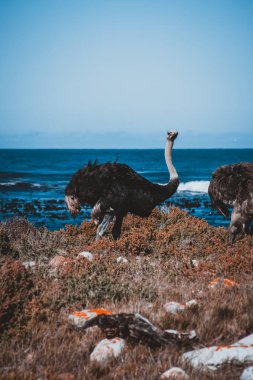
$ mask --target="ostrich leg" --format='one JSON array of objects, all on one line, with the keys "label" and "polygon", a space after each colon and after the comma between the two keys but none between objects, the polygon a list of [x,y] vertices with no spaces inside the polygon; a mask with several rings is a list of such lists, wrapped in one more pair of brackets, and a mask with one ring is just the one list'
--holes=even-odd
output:
[{"label": "ostrich leg", "polygon": [[96,241],[100,240],[100,239],[104,234],[107,230],[111,221],[112,221],[114,216],[115,216],[114,210],[111,207],[110,209],[106,211],[105,215],[102,221],[99,225],[97,229],[96,237]]},{"label": "ostrich leg", "polygon": [[242,225],[241,224],[242,220],[241,219],[241,213],[238,207],[234,207],[231,216],[231,220],[229,230],[230,239],[230,243],[233,244],[235,240],[236,235],[240,232],[241,232]]},{"label": "ostrich leg", "polygon": [[114,226],[112,230],[112,233],[114,240],[118,240],[120,238],[122,225],[123,220],[124,216],[125,215],[121,214],[116,216],[116,220]]}]

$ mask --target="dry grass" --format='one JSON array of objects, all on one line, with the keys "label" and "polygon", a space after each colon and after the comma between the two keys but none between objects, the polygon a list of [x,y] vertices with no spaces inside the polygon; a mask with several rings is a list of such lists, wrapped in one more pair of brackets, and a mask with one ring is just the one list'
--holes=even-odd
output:
[{"label": "dry grass", "polygon": [[[122,238],[115,243],[109,235],[98,243],[94,243],[95,227],[91,222],[85,222],[78,228],[68,225],[65,230],[50,232],[45,229],[35,229],[27,221],[17,219],[11,222],[0,224],[1,264],[0,275],[0,321],[1,329],[0,362],[0,377],[4,379],[57,379],[61,380],[86,379],[159,379],[162,372],[174,365],[184,367],[192,379],[238,379],[243,367],[235,364],[226,366],[213,373],[198,373],[180,362],[181,351],[169,348],[151,349],[139,344],[135,346],[128,344],[121,358],[102,368],[89,362],[89,354],[102,336],[100,330],[75,331],[68,325],[66,317],[70,311],[84,308],[104,307],[116,312],[139,312],[162,328],[174,328],[184,331],[195,329],[198,336],[195,348],[216,344],[231,343],[253,331],[253,237],[247,236],[230,246],[226,229],[210,227],[204,220],[198,220],[175,208],[171,208],[170,214],[155,210],[147,220],[128,215],[123,227]],[[168,316],[163,309],[164,302],[173,300],[183,302],[194,298],[198,300],[199,306],[175,316]],[[208,289],[208,283],[218,275],[231,278],[238,283],[239,287]],[[51,258],[60,254],[70,259],[67,265],[55,275],[50,272],[48,263]],[[92,263],[84,259],[77,260],[77,254],[85,249],[91,251],[95,257]],[[26,270],[21,262],[36,260],[35,270]],[[128,264],[115,262],[118,255],[128,258]],[[200,261],[198,267],[191,265],[194,258]]]}]

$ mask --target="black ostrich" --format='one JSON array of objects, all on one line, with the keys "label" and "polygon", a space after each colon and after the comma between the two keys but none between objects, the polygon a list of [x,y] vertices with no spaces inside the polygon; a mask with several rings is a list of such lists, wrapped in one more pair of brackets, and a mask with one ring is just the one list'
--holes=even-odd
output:
[{"label": "black ostrich", "polygon": [[167,133],[167,140],[165,150],[165,159],[170,175],[170,179],[167,185],[160,185],[152,183],[137,173],[127,165],[118,163],[107,163],[99,165],[90,163],[86,166],[75,173],[66,188],[65,193],[65,199],[67,207],[73,217],[80,212],[81,206],[87,204],[93,207],[91,216],[98,225],[96,239],[99,240],[105,233],[111,221],[115,218],[115,222],[112,231],[113,238],[116,240],[120,237],[123,219],[128,212],[143,217],[149,216],[154,207],[164,201],[177,191],[179,183],[179,177],[172,163],[172,149],[174,141],[178,135],[178,131],[172,131]]},{"label": "black ostrich", "polygon": [[237,164],[220,166],[213,174],[212,172],[212,179],[210,183],[208,191],[213,205],[225,216],[228,218],[229,212],[228,208],[232,208],[231,222],[229,228],[231,244],[233,243],[236,235],[239,233],[248,233],[250,224],[253,219],[253,163],[242,162]]}]

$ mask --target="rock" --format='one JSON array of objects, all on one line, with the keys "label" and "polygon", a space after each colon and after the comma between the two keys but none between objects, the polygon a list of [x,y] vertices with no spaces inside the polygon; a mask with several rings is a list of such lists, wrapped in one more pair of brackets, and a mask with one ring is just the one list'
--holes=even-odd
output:
[{"label": "rock", "polygon": [[124,264],[128,263],[128,260],[125,258],[121,256],[119,258],[118,256],[116,260],[118,264],[119,263],[126,263]]},{"label": "rock", "polygon": [[174,336],[178,337],[179,339],[181,336],[181,334],[176,330],[172,329],[168,329],[164,331],[166,332],[166,333],[171,335]]},{"label": "rock", "polygon": [[165,304],[164,305],[164,309],[165,309],[167,313],[173,314],[177,314],[181,312],[187,308],[192,308],[198,305],[198,302],[194,299],[189,301],[184,304],[181,304],[177,302],[172,301]]},{"label": "rock", "polygon": [[197,336],[196,331],[195,330],[191,330],[189,334],[189,339],[192,340],[196,338]]},{"label": "rock", "polygon": [[73,261],[72,259],[68,258],[65,257],[60,255],[56,255],[56,256],[52,258],[49,262],[49,267],[54,270],[59,270],[60,268]]},{"label": "rock", "polygon": [[167,302],[164,306],[165,311],[172,314],[176,314],[184,310],[184,306],[182,304],[175,302],[171,301],[173,302]]},{"label": "rock", "polygon": [[182,357],[184,361],[189,362],[193,367],[197,368],[210,369],[215,370],[221,365],[225,363],[230,363],[234,361],[238,363],[243,363],[249,361],[253,361],[253,334],[252,334],[231,345],[218,346],[214,346],[192,351],[185,353]]},{"label": "rock", "polygon": [[27,269],[35,269],[35,265],[36,265],[35,261],[26,261],[22,262],[22,265]]},{"label": "rock", "polygon": [[185,371],[178,367],[173,367],[165,372],[161,375],[161,379],[182,380],[188,380],[189,378]]},{"label": "rock", "polygon": [[25,359],[26,364],[30,364],[29,365],[33,363],[31,362],[34,362],[36,358],[36,356],[34,352],[30,352],[32,353],[28,353]]},{"label": "rock", "polygon": [[253,380],[253,366],[247,368],[245,368],[240,378],[240,380]]},{"label": "rock", "polygon": [[176,314],[180,313],[181,312],[185,309],[185,306],[177,302],[171,301],[173,302],[169,302],[165,304],[164,305],[164,309],[165,309],[167,313]]},{"label": "rock", "polygon": [[84,327],[87,321],[98,316],[99,315],[105,314],[110,315],[112,314],[112,312],[104,309],[91,309],[87,310],[77,311],[68,316],[68,320],[70,324],[74,326],[79,328]]},{"label": "rock", "polygon": [[200,262],[200,261],[196,259],[192,259],[191,262],[192,266],[194,267],[198,267]]},{"label": "rock", "polygon": [[193,340],[195,332],[185,333],[179,333],[175,330],[171,331],[172,330],[165,331],[155,326],[147,319],[137,313],[123,313],[107,315],[103,313],[86,321],[82,327],[85,329],[91,328],[98,326],[106,336],[106,338],[120,337],[124,339],[129,339],[133,342],[140,342],[148,345],[151,347],[155,347],[175,344],[176,346],[189,344],[192,338]]},{"label": "rock", "polygon": [[209,283],[208,288],[210,288],[212,289],[219,285],[219,286],[230,287],[239,286],[239,284],[234,281],[230,279],[221,277],[217,277]]},{"label": "rock", "polygon": [[187,339],[191,340],[195,339],[197,335],[195,330],[192,330],[188,333],[183,333],[176,330],[171,329],[167,329],[166,331],[165,329],[166,334],[170,335],[179,339],[185,338],[189,338]]},{"label": "rock", "polygon": [[91,262],[92,262],[93,258],[93,257],[92,253],[91,253],[87,251],[82,251],[84,252],[80,252],[77,257],[80,258],[85,258]]},{"label": "rock", "polygon": [[97,345],[93,351],[90,356],[90,360],[93,362],[94,361],[102,364],[113,358],[117,358],[121,353],[125,345],[125,340],[117,337],[116,338],[110,339],[104,339]]},{"label": "rock", "polygon": [[191,300],[187,302],[186,302],[185,306],[188,308],[190,308],[194,307],[198,305],[198,302],[194,299],[192,300]]}]

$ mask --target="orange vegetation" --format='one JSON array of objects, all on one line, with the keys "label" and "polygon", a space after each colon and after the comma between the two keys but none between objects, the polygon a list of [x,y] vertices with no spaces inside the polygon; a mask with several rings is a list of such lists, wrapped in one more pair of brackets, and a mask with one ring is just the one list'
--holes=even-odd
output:
[{"label": "orange vegetation", "polygon": [[[210,227],[204,220],[197,219],[178,209],[171,207],[169,214],[156,209],[147,220],[128,215],[124,222],[121,239],[115,242],[108,233],[100,242],[95,242],[96,228],[92,222],[84,221],[79,228],[69,225],[63,230],[51,232],[44,228],[36,229],[26,221],[17,219],[0,225],[1,260],[0,265],[0,331],[1,335],[0,350],[0,379],[38,379],[53,380],[66,378],[73,379],[159,379],[160,375],[171,366],[182,366],[180,356],[187,348],[167,347],[153,350],[140,344],[135,345],[127,344],[121,358],[102,368],[90,363],[89,356],[95,346],[104,336],[99,330],[77,331],[68,325],[67,316],[77,310],[86,310],[101,313],[138,312],[163,329],[177,329],[183,332],[195,329],[198,337],[192,348],[198,348],[215,345],[221,346],[230,345],[253,331],[253,239],[250,235],[239,238],[231,247],[227,229]],[[239,378],[243,368],[235,363],[221,368],[214,373],[197,374],[191,367],[183,366],[192,379],[228,379]],[[186,308],[181,314],[173,315],[167,314],[163,306],[168,301],[184,303],[194,298],[199,304],[193,308]],[[58,255],[63,256],[68,264],[61,271],[52,271],[49,262]],[[77,260],[77,254],[84,250],[93,253],[93,261]],[[213,278],[223,278],[223,286],[218,286],[214,291],[207,286]],[[36,263],[35,268],[25,269],[21,262],[32,260]],[[127,257],[127,264],[116,262],[119,256]],[[194,266],[191,260],[198,260],[198,265]]]}]

